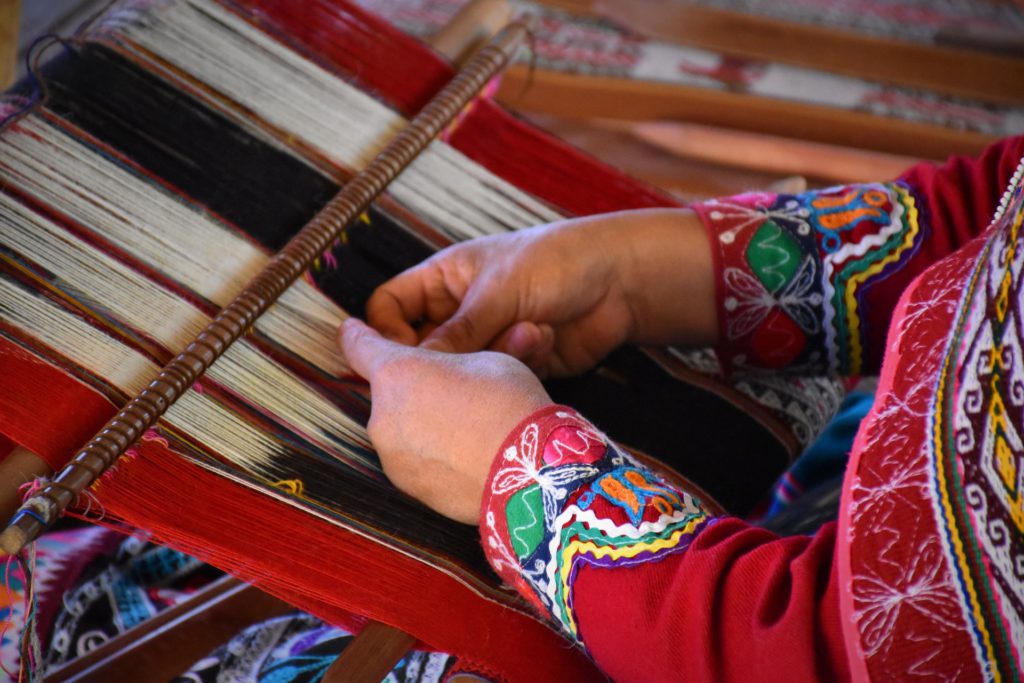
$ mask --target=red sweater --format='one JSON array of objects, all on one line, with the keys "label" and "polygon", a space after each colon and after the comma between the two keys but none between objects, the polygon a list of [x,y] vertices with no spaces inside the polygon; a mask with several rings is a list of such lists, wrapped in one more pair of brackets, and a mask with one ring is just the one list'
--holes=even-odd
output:
[{"label": "red sweater", "polygon": [[[837,544],[837,524],[828,524],[812,537],[781,538],[731,517],[716,515],[668,475],[646,469],[570,408],[554,407],[530,417],[510,435],[494,463],[484,502],[482,536],[489,559],[501,576],[554,621],[616,681],[696,680],[839,680],[910,675],[971,677],[979,672],[1021,673],[1019,585],[992,590],[994,609],[960,620],[919,600],[922,593],[879,585],[897,596],[880,612],[858,590],[892,545],[879,533],[857,532],[869,515],[853,515],[862,466],[848,476],[842,528],[854,551]],[[1020,195],[1007,195],[1001,220],[986,231],[1024,150],[1024,137],[992,146],[976,161],[956,157],[940,168],[918,165],[894,182],[842,187],[796,195],[750,194],[696,205],[714,247],[721,343],[717,350],[725,365],[735,370],[797,368],[855,374],[876,372],[883,360],[891,381],[906,364],[902,337],[885,341],[901,293],[939,287],[958,295],[985,239],[1010,229]],[[895,329],[912,330],[936,349],[936,360],[915,390],[884,381],[883,388],[906,407],[933,394],[906,397],[937,376],[941,351],[956,334],[956,307],[951,305],[944,321],[915,327],[905,299]],[[1000,570],[973,578],[969,567],[957,574],[957,552],[952,544],[948,553],[935,555],[933,576],[961,576],[963,585],[1001,585]],[[868,464],[893,451],[893,441],[859,439],[854,461]],[[878,402],[865,424],[884,432],[891,421]],[[970,635],[956,649],[952,635],[927,629],[936,621]],[[910,457],[925,451],[925,431],[912,443],[901,442],[897,451]],[[938,269],[916,278],[942,259],[965,267]],[[1024,543],[1024,533],[1010,525],[1010,545]],[[1023,425],[1021,408],[1009,410],[1011,425]],[[905,513],[885,529],[916,521]],[[861,546],[874,548],[869,559],[854,552]],[[882,505],[874,521],[898,508]],[[970,527],[978,513],[967,511],[964,526]],[[1014,288],[1011,309],[1022,306]],[[1010,382],[1006,406],[1018,389]],[[920,509],[931,510],[925,490]],[[922,650],[921,639],[939,644]],[[899,487],[879,495],[900,496]]]}]

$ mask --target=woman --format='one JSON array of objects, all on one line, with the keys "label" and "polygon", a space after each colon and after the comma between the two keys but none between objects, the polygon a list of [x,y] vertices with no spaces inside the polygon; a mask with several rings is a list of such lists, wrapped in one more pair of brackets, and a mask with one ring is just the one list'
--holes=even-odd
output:
[{"label": "woman", "polygon": [[[697,204],[689,209],[630,212],[577,220],[457,245],[383,285],[368,303],[369,324],[347,320],[339,342],[350,364],[371,383],[374,403],[369,429],[387,473],[397,486],[453,519],[480,525],[484,549],[497,572],[581,645],[614,680],[761,680],[955,678],[959,680],[1019,678],[1024,668],[1024,344],[1021,294],[1024,137],[990,147],[978,160],[953,159],[941,168],[919,165],[894,182],[836,188],[794,196],[759,193]],[[879,399],[858,433],[846,478],[840,520],[810,537],[782,538],[713,512],[691,490],[637,463],[573,410],[553,405],[536,376],[579,373],[621,344],[712,344],[732,372],[821,369],[851,375],[881,372]]]}]

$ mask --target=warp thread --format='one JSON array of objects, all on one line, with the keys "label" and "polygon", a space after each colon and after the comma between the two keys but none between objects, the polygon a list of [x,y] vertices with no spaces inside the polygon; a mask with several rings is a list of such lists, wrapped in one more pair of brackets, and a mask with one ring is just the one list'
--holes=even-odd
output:
[{"label": "warp thread", "polygon": [[[20,513],[31,515],[44,524],[48,524],[51,516],[50,508],[52,505],[47,498],[37,495],[47,486],[63,489],[76,496],[73,505],[84,509],[77,513],[81,518],[96,521],[102,521],[106,516],[106,510],[96,494],[90,490],[84,490],[76,494],[73,490],[62,483],[47,477],[38,477],[19,486],[19,491],[22,495],[23,507]],[[100,513],[96,516],[89,516],[95,507]],[[129,449],[130,453],[126,452],[126,456],[135,456],[134,449]],[[45,506],[41,501],[46,501]]]},{"label": "warp thread", "polygon": [[20,561],[22,561],[29,610],[26,616],[24,629],[22,637],[23,645],[23,651],[28,654],[28,682],[45,680],[45,662],[42,656],[41,644],[38,631],[37,607],[38,601],[35,589],[34,577],[37,564],[36,543],[31,543],[22,552],[28,556]]},{"label": "warp thread", "polygon": [[37,609],[38,601],[35,589],[34,575],[37,564],[36,544],[31,543],[18,554],[8,556],[4,573],[4,583],[7,596],[8,613],[0,632],[0,643],[15,625],[14,591],[12,587],[15,576],[14,570],[20,568],[22,574],[24,622],[21,635],[18,640],[19,666],[17,673],[11,671],[0,662],[0,669],[12,680],[30,683],[44,680],[44,663],[37,625]]}]

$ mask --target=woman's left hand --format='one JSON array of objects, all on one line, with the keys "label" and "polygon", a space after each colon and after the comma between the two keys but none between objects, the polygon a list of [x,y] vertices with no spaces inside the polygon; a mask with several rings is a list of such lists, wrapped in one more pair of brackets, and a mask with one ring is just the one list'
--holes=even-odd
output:
[{"label": "woman's left hand", "polygon": [[483,494],[492,461],[505,438],[523,419],[552,402],[536,376],[521,362],[503,353],[448,354],[391,342],[357,319],[351,317],[340,327],[339,346],[352,369],[370,382],[373,403],[368,429],[386,475],[397,487],[445,516],[469,524],[478,524]]}]

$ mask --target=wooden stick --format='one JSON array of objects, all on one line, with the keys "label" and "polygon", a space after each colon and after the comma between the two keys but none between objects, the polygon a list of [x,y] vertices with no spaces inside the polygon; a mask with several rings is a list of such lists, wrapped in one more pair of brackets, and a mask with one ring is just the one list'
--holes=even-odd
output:
[{"label": "wooden stick", "polygon": [[52,475],[52,470],[44,460],[35,454],[21,446],[17,446],[0,461],[0,519],[8,520],[21,505],[23,496],[20,486],[39,477],[48,477]]},{"label": "wooden stick", "polygon": [[498,94],[499,100],[507,107],[529,113],[538,113],[573,119],[601,118],[633,121],[656,120],[680,120],[850,147],[868,149],[920,158],[944,158],[950,154],[975,154],[996,140],[995,136],[823,106],[675,84],[633,81],[626,79],[588,76],[543,70],[530,71],[526,65],[513,65],[505,71]]},{"label": "wooden stick", "polygon": [[[568,0],[568,5],[588,13],[596,13],[648,37],[747,58],[785,63],[897,85],[934,91],[939,93],[1000,103],[1016,104],[1024,102],[1024,59],[960,48],[902,41],[823,26],[815,26],[704,6],[695,3],[654,0],[631,0],[627,2]],[[554,0],[553,4],[565,8],[567,0]]]},{"label": "wooden stick", "polygon": [[645,122],[630,124],[610,122],[610,126],[626,130],[637,138],[655,146],[683,157],[729,166],[772,173],[808,176],[836,183],[869,182],[893,179],[919,160],[912,157],[882,153],[747,132],[726,130],[716,127],[674,122]]},{"label": "wooden stick", "polygon": [[471,0],[459,10],[453,18],[426,41],[454,64],[460,64],[511,20],[512,10],[507,0]]},{"label": "wooden stick", "polygon": [[346,647],[324,675],[323,683],[380,683],[394,667],[416,643],[416,639],[403,631],[379,622],[370,621]]},{"label": "wooden stick", "polygon": [[216,647],[226,642],[244,627],[291,612],[294,608],[280,600],[232,577],[226,576],[203,588],[190,598],[110,640],[91,652],[63,665],[46,676],[47,683],[77,683],[117,681],[166,681],[185,672],[193,664]]},{"label": "wooden stick", "polygon": [[21,15],[21,0],[0,0],[0,89],[5,89],[13,83],[16,75],[16,64],[18,49],[19,27]]}]

